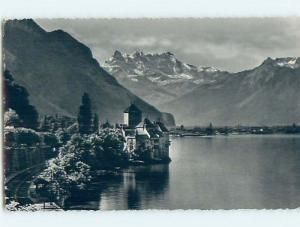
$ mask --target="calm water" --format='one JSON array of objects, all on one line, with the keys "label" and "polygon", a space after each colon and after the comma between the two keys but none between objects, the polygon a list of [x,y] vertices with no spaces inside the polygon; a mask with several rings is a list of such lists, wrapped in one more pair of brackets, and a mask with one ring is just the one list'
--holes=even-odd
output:
[{"label": "calm water", "polygon": [[300,136],[274,135],[257,136],[251,135],[239,136],[195,137],[172,138],[170,153],[172,161],[169,165],[157,165],[142,167],[133,167],[125,170],[121,177],[100,182],[94,186],[95,195],[91,201],[84,201],[72,205],[71,209],[99,209],[103,210],[124,209],[225,209],[248,208],[293,208],[300,207]]}]

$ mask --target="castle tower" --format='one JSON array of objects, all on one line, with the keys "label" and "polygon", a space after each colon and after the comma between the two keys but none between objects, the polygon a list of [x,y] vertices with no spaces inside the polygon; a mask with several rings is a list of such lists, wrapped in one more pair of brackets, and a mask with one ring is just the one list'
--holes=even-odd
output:
[{"label": "castle tower", "polygon": [[128,126],[133,128],[134,127],[139,124],[142,120],[142,112],[136,105],[132,104],[129,107],[124,110],[124,124]]}]

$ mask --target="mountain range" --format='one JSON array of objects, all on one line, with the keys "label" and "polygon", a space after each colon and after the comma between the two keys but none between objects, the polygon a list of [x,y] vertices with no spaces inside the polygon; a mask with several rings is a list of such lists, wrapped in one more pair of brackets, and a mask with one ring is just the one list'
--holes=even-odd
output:
[{"label": "mountain range", "polygon": [[129,103],[135,103],[143,112],[145,117],[155,120],[159,119],[163,121],[168,125],[174,125],[174,117],[170,114],[160,112],[157,108],[138,97],[130,91],[119,84],[119,82],[104,69],[100,65],[93,57],[90,49],[67,33],[61,30],[56,30],[49,33],[43,29],[31,19],[26,19],[22,20],[7,20],[4,25],[3,49],[5,69],[9,70],[13,76],[16,82],[25,87],[29,93],[30,102],[36,107],[40,115],[49,114],[59,114],[69,116],[76,117],[83,93],[87,92],[90,96],[93,106],[93,111],[99,114],[101,121],[122,122],[122,118],[123,110],[131,104]]},{"label": "mountain range", "polygon": [[211,84],[225,79],[228,73],[223,71],[218,70],[212,67],[197,67],[193,65],[184,63],[176,58],[172,53],[168,52],[157,54],[145,53],[138,51],[132,54],[121,53],[121,52],[117,50],[110,59],[107,60],[102,66],[111,74],[124,86],[130,89],[134,93],[148,102],[154,105],[159,105],[161,104],[179,97],[189,92],[201,84]]},{"label": "mountain range", "polygon": [[276,125],[300,123],[300,57],[268,58],[255,68],[234,73],[219,70],[213,67],[197,66],[185,63],[177,58],[171,52],[159,53],[145,53],[138,51],[132,54],[122,53],[116,50],[111,58],[101,64],[94,59],[90,49],[62,30],[48,32],[43,29],[31,19],[24,20],[10,20],[5,22],[4,27],[3,48],[5,69],[10,70],[16,82],[25,87],[29,93],[30,102],[35,105],[40,115],[49,114],[58,114],[76,117],[82,94],[88,92],[92,100],[94,111],[99,114],[101,121],[122,122],[122,111],[133,102],[143,111],[144,116],[153,120],[161,119],[168,125],[174,125],[174,114],[177,124],[192,125],[207,125],[211,122],[215,125],[235,125],[239,124],[260,125]]},{"label": "mountain range", "polygon": [[295,57],[275,58],[277,59],[268,58],[260,65],[252,69],[234,73],[225,72],[212,67],[199,67],[184,63],[176,58],[173,54],[169,52],[158,54],[145,54],[142,52],[136,52],[132,54],[122,53],[116,50],[112,57],[106,61],[103,67],[114,76],[121,84],[129,89],[134,93],[156,106],[165,111],[173,113],[178,124],[193,125],[207,125],[211,122],[217,125],[236,125],[240,124],[259,125],[280,125],[285,124],[300,123],[300,58]]}]

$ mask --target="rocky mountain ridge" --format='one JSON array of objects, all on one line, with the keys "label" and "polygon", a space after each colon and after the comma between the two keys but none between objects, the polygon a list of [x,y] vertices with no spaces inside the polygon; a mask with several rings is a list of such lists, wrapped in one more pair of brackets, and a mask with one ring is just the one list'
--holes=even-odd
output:
[{"label": "rocky mountain ridge", "polygon": [[260,65],[250,70],[247,70],[236,73],[231,73],[218,70],[212,67],[198,67],[184,63],[177,59],[174,54],[169,52],[157,54],[138,52],[131,54],[125,54],[115,50],[114,54],[110,59],[106,61],[104,67],[122,84],[136,94],[165,111],[172,112],[180,124],[197,125],[207,125],[211,122],[220,125],[253,124],[253,125],[270,124],[290,124],[294,122],[300,122],[300,104],[298,100],[300,87],[300,78],[299,74],[300,66],[300,58],[296,57],[268,58]]},{"label": "rocky mountain ridge", "polygon": [[[154,105],[158,105],[169,100],[176,98],[190,91],[201,84],[205,84],[214,83],[218,80],[224,79],[229,74],[212,67],[197,67],[193,65],[184,63],[176,58],[174,54],[168,52],[157,54],[145,53],[138,51],[132,54],[121,53],[121,52],[117,50],[110,59],[107,60],[103,66],[109,73],[116,77],[116,78],[123,86],[128,87],[136,94]],[[155,91],[155,96],[151,94]]]},{"label": "rocky mountain ridge", "polygon": [[47,114],[59,114],[69,116],[76,117],[82,94],[88,92],[92,100],[94,111],[100,115],[100,120],[104,121],[108,120],[112,122],[122,122],[123,118],[122,115],[125,108],[133,102],[143,111],[146,116],[154,120],[161,119],[168,125],[175,124],[172,115],[166,113],[162,113],[156,108],[135,95],[118,83],[116,79],[112,76],[104,69],[100,65],[93,57],[91,50],[86,46],[75,39],[67,33],[61,30],[57,30],[50,32],[45,31],[31,19],[25,19],[23,20],[11,20],[5,21],[4,27],[3,48],[5,69],[9,69],[16,81],[27,89],[30,95],[30,102],[35,105],[40,115]]}]

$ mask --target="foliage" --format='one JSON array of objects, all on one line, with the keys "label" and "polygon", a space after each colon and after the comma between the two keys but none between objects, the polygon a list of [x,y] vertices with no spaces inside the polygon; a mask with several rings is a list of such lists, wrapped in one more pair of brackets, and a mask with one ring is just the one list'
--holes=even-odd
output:
[{"label": "foliage", "polygon": [[50,162],[48,168],[40,174],[39,178],[45,180],[49,183],[46,190],[51,194],[54,194],[55,196],[70,195],[73,191],[85,189],[86,185],[92,180],[96,171],[101,169],[110,168],[125,163],[128,159],[124,151],[124,140],[120,132],[120,131],[112,129],[106,129],[97,134],[86,135],[74,134],[71,138],[65,145],[60,148],[58,156]]},{"label": "foliage", "polygon": [[50,183],[47,185],[45,190],[50,194],[48,195],[53,195],[56,197],[68,196],[72,191],[77,190],[81,190],[85,188],[87,183],[91,180],[90,166],[82,161],[91,156],[90,150],[86,149],[88,144],[86,144],[82,137],[76,135],[72,137],[70,141],[66,145],[61,148],[58,157],[54,159],[49,162],[49,166],[40,174],[39,179],[45,180]]},{"label": "foliage", "polygon": [[135,150],[134,154],[134,158],[139,159],[137,160],[150,161],[151,159],[151,150],[145,146],[144,142],[139,148]]},{"label": "foliage", "polygon": [[32,145],[41,142],[41,138],[39,134],[35,131],[33,129],[23,128],[5,128],[4,133],[4,141],[9,144],[14,143],[21,144]]},{"label": "foliage", "polygon": [[38,193],[43,196],[47,196],[51,198],[52,199],[55,197],[59,197],[68,196],[70,192],[71,181],[63,167],[59,166],[57,162],[59,160],[55,159],[53,159],[49,161],[49,166],[39,175],[37,179],[42,179],[49,183],[48,184],[44,186],[44,188],[37,190],[37,194]]},{"label": "foliage", "polygon": [[59,116],[56,114],[55,116],[47,115],[44,116],[41,122],[39,129],[40,131],[49,132],[56,132],[56,131],[61,129],[65,129],[72,125],[76,120],[72,118],[65,116]]},{"label": "foliage", "polygon": [[4,104],[5,110],[12,109],[16,111],[22,121],[22,125],[27,128],[31,128],[33,129],[37,128],[38,124],[38,113],[35,108],[34,106],[30,105],[28,97],[29,97],[29,95],[27,91],[24,87],[19,85],[15,83],[13,78],[9,71],[5,69],[4,76],[4,92],[5,90]]},{"label": "foliage", "polygon": [[112,128],[112,126],[108,121],[108,119],[103,125],[102,123],[102,127],[103,129]]},{"label": "foliage", "polygon": [[64,144],[68,143],[67,142],[70,138],[70,134],[68,133],[63,129],[59,129],[55,134],[57,138],[59,143]]},{"label": "foliage", "polygon": [[5,111],[4,116],[4,124],[5,128],[6,126],[19,127],[21,125],[21,121],[17,113],[13,110],[9,108],[8,111]]},{"label": "foliage", "polygon": [[100,131],[99,134],[95,134],[91,135],[89,139],[91,142],[96,151],[97,161],[103,165],[101,166],[107,167],[112,166],[119,165],[125,162],[126,162],[127,157],[125,152],[124,151],[124,142],[125,142],[124,138],[120,132],[119,130],[107,128]]},{"label": "foliage", "polygon": [[98,114],[95,113],[93,119],[93,132],[98,132],[99,128],[99,119]]},{"label": "foliage", "polygon": [[78,120],[79,130],[80,134],[89,134],[91,131],[92,120],[91,101],[89,95],[86,93],[84,93],[82,97],[82,103],[80,107],[79,106]]},{"label": "foliage", "polygon": [[9,203],[5,205],[6,210],[11,211],[37,211],[41,210],[41,208],[34,204],[21,205],[19,202],[14,201],[10,201]]},{"label": "foliage", "polygon": [[54,147],[58,146],[58,142],[59,142],[55,134],[51,133],[47,133],[48,132],[44,133],[41,133],[42,140],[44,144],[49,146]]},{"label": "foliage", "polygon": [[73,124],[67,128],[66,129],[66,133],[70,134],[70,135],[74,134],[79,133],[79,127],[77,122]]}]

